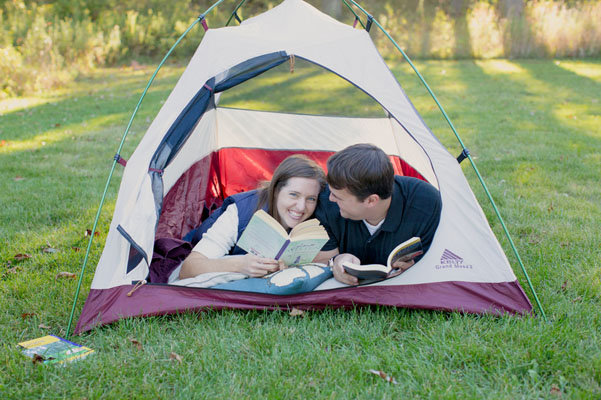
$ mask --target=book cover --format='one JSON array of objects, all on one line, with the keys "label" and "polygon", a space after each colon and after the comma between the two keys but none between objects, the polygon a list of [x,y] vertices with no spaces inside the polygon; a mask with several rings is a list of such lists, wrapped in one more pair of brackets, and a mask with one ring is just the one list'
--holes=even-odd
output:
[{"label": "book cover", "polygon": [[70,362],[76,360],[81,359],[94,352],[94,350],[54,335],[48,335],[42,337],[23,342],[17,344],[23,348],[21,353],[30,358],[41,358],[40,362],[47,364]]},{"label": "book cover", "polygon": [[329,238],[325,229],[316,219],[304,221],[293,228],[289,235],[277,221],[263,210],[258,210],[253,216],[237,243],[238,247],[258,256],[282,260],[289,266],[311,262]]}]

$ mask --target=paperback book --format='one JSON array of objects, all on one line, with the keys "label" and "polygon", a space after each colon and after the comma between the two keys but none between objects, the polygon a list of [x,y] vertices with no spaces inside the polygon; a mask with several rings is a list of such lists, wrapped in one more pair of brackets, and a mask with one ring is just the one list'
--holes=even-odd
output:
[{"label": "paperback book", "polygon": [[39,338],[19,343],[22,348],[22,353],[27,356],[44,364],[63,363],[81,359],[94,352],[94,350],[54,335],[48,335]]},{"label": "paperback book", "polygon": [[394,266],[396,262],[407,262],[423,254],[423,250],[420,237],[412,237],[412,238],[396,246],[391,252],[388,257],[386,265],[376,264],[368,264],[362,265],[345,262],[342,265],[346,272],[360,279],[379,279],[388,277],[393,271],[398,270],[398,266]]},{"label": "paperback book", "polygon": [[317,254],[329,239],[328,235],[324,227],[320,225],[318,219],[309,219],[297,225],[288,233],[276,220],[263,210],[258,210],[251,219],[236,245],[248,252],[262,257],[282,260],[289,266],[312,262]]}]

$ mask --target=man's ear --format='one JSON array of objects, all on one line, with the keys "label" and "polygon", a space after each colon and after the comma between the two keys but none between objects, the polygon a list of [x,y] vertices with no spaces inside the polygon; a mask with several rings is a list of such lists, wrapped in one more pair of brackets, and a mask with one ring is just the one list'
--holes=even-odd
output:
[{"label": "man's ear", "polygon": [[364,200],[364,204],[369,207],[372,207],[376,205],[380,202],[380,198],[379,195],[375,194],[371,194]]}]

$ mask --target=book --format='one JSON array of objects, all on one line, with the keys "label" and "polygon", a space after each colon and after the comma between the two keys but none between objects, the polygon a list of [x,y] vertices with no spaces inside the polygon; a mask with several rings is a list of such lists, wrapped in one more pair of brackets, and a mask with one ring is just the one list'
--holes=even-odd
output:
[{"label": "book", "polygon": [[42,337],[19,343],[17,344],[22,347],[22,353],[31,358],[36,362],[38,361],[47,364],[70,362],[76,360],[81,359],[94,352],[94,350],[54,335],[48,335]]},{"label": "book", "polygon": [[323,246],[329,239],[327,232],[317,219],[310,219],[302,222],[296,226],[288,233],[276,220],[263,210],[258,210],[253,216],[236,245],[250,253],[261,257],[282,260],[289,266],[307,263],[312,261]]},{"label": "book", "polygon": [[388,257],[386,265],[376,264],[371,264],[361,265],[348,262],[343,262],[342,266],[348,274],[355,276],[360,279],[378,279],[388,277],[391,272],[397,269],[393,266],[397,261],[406,262],[411,260],[418,256],[423,254],[423,250],[420,237],[412,237],[412,238],[396,246],[391,252]]}]

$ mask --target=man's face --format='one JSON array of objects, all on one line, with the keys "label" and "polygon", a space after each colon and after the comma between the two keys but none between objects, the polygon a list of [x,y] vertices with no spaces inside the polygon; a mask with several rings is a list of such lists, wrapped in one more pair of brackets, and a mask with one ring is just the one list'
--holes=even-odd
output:
[{"label": "man's face", "polygon": [[353,220],[362,220],[368,217],[367,199],[364,201],[359,201],[357,197],[352,194],[346,189],[335,189],[330,186],[330,193],[329,200],[336,203],[339,207],[341,216]]}]

